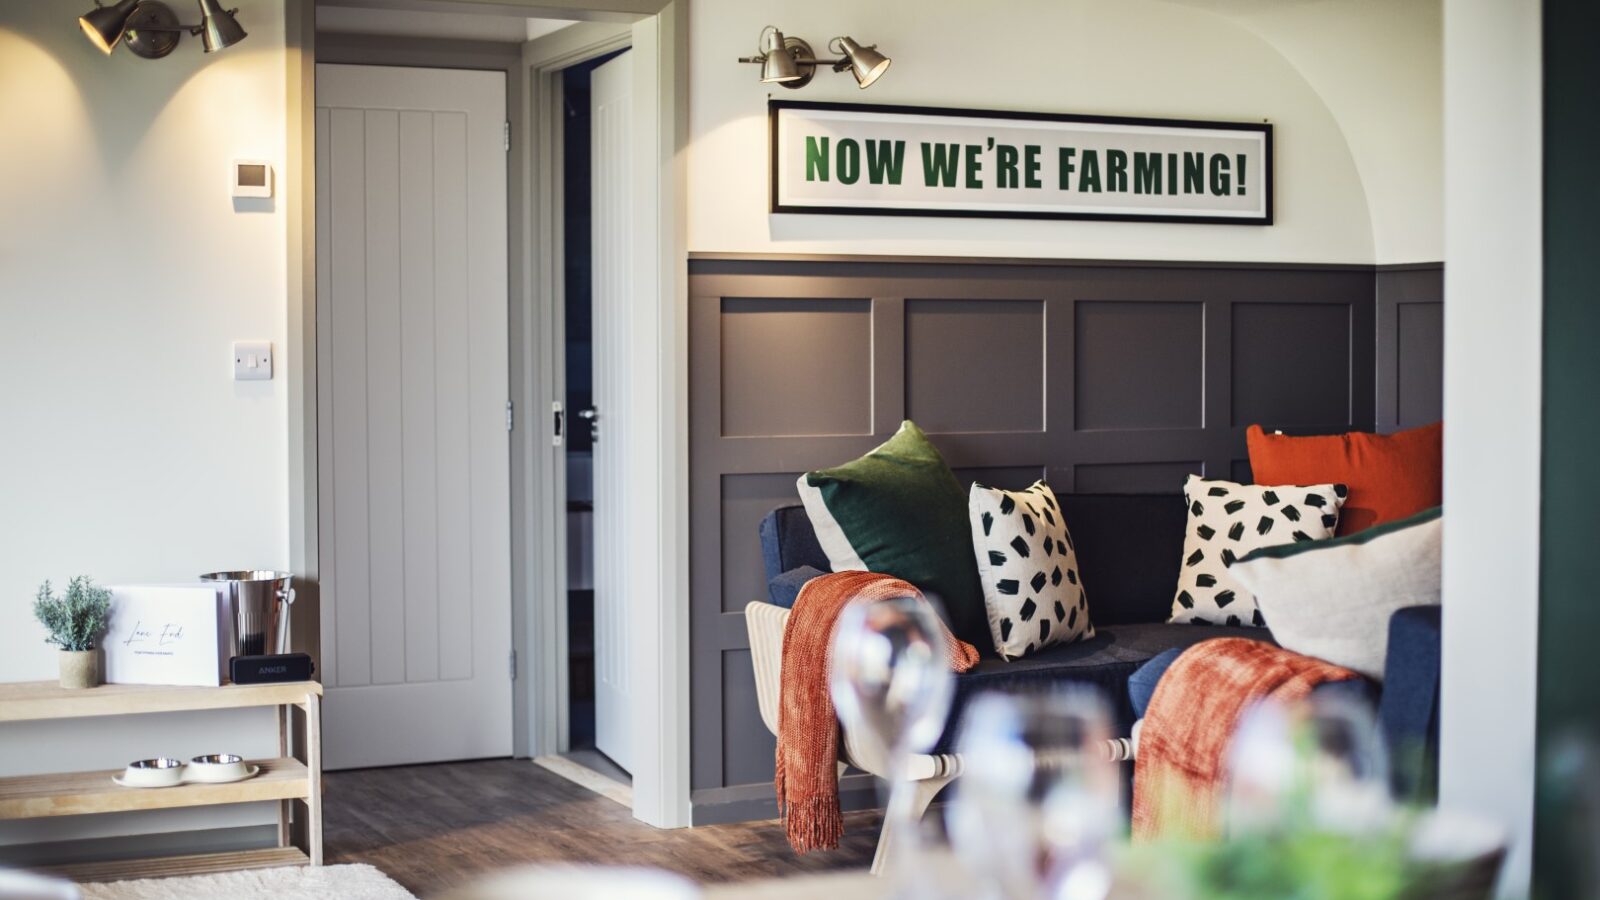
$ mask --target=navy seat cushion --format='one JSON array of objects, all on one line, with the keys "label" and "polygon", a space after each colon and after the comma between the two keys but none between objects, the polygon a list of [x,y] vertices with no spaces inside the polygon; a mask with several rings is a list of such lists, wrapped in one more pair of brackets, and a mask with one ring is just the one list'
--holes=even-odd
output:
[{"label": "navy seat cushion", "polygon": [[1157,683],[1181,653],[1184,648],[1172,648],[1157,655],[1139,667],[1128,679],[1128,691],[1132,715],[1136,720],[1144,717],[1154,693]]},{"label": "navy seat cushion", "polygon": [[1393,757],[1393,773],[1398,797],[1430,803],[1437,793],[1437,766],[1439,743],[1439,702],[1441,662],[1441,606],[1432,605],[1399,609],[1390,618],[1384,686],[1380,708],[1380,720]]},{"label": "navy seat cushion", "polygon": [[807,565],[784,572],[768,582],[769,599],[772,604],[788,609],[792,608],[801,590],[808,581],[827,573],[814,567]]},{"label": "navy seat cushion", "polygon": [[830,571],[830,561],[820,545],[803,506],[796,504],[776,508],[760,522],[759,531],[765,574],[769,582],[787,571],[808,566],[824,572]]},{"label": "navy seat cushion", "polygon": [[1181,649],[1210,638],[1231,637],[1270,640],[1270,633],[1264,629],[1241,627],[1180,625],[1148,623],[1096,626],[1097,636],[1091,640],[1051,646],[1036,654],[1013,661],[985,658],[972,670],[957,675],[951,713],[945,730],[933,752],[952,752],[965,704],[982,691],[998,691],[1008,693],[1044,692],[1067,685],[1094,687],[1105,697],[1113,714],[1115,734],[1127,735],[1135,718],[1128,696],[1127,680],[1139,667],[1167,649]]}]

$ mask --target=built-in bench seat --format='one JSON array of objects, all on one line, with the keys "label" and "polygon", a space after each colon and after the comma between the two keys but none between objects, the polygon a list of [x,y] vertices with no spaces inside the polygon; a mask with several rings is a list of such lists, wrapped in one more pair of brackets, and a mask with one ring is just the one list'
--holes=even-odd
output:
[{"label": "built-in bench seat", "polygon": [[[1111,706],[1121,734],[1126,734],[1134,718],[1127,690],[1127,679],[1138,667],[1166,649],[1183,648],[1210,638],[1232,636],[1271,640],[1269,631],[1259,628],[1167,624],[1181,560],[1187,507],[1181,495],[1078,494],[1061,497],[1061,509],[1077,552],[1080,573],[1097,635],[1091,640],[1053,646],[1022,659],[1006,661],[995,656],[992,647],[979,647],[986,657],[974,670],[958,675],[950,723],[935,752],[945,752],[951,744],[966,700],[982,690],[1020,691],[1057,688],[1070,682],[1100,689]],[[771,603],[789,607],[805,581],[827,571],[829,564],[802,505],[774,509],[762,522],[760,532]]]}]

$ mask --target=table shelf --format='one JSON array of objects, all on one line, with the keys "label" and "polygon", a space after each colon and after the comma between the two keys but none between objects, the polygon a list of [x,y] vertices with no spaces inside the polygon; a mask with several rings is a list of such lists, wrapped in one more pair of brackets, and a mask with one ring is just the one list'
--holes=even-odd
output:
[{"label": "table shelf", "polygon": [[0,723],[69,718],[287,705],[305,706],[307,694],[322,695],[321,685],[315,682],[294,682],[244,685],[227,684],[218,686],[103,685],[86,689],[65,689],[52,680],[14,683],[0,683]]},{"label": "table shelf", "polygon": [[53,870],[83,882],[207,873],[270,866],[322,863],[321,754],[321,684],[311,681],[269,684],[204,686],[107,685],[78,690],[63,689],[55,682],[0,683],[0,723],[274,706],[279,738],[279,757],[251,762],[264,770],[251,779],[225,784],[187,784],[166,788],[126,788],[112,782],[113,771],[51,773],[0,778],[0,820],[152,810],[271,801],[278,805],[278,846],[257,850],[94,862],[57,867]]},{"label": "table shelf", "polygon": [[162,788],[123,787],[110,780],[121,770],[48,774],[0,778],[0,819],[11,819],[104,813],[277,800],[308,799],[309,787],[307,766],[292,757],[250,761],[263,770],[251,779],[225,784],[187,784]]}]

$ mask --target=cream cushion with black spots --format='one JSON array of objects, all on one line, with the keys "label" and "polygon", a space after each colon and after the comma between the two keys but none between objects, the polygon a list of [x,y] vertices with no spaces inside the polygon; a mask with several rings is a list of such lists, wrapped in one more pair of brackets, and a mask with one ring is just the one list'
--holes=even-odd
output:
[{"label": "cream cushion with black spots", "polygon": [[1343,485],[1279,486],[1244,485],[1190,475],[1184,487],[1189,512],[1182,560],[1170,622],[1187,624],[1263,626],[1264,622],[1252,595],[1230,571],[1233,564],[1257,549],[1291,543],[1332,538],[1347,491]]},{"label": "cream cushion with black spots", "polygon": [[968,493],[973,545],[991,633],[996,650],[1004,659],[1015,659],[1052,645],[1094,637],[1086,596],[1079,574],[1076,553],[1056,499],[1048,485],[1041,481],[1022,491],[1004,491],[974,483]]}]

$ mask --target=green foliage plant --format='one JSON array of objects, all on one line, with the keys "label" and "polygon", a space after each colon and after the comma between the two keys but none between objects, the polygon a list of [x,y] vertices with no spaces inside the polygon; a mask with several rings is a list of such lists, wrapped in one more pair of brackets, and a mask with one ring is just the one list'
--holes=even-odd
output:
[{"label": "green foliage plant", "polygon": [[[1191,835],[1169,836],[1130,848],[1126,868],[1145,873],[1145,881],[1161,886],[1157,895],[1169,900],[1389,900],[1432,897],[1426,886],[1437,873],[1410,858],[1410,836],[1415,814],[1399,808],[1386,823],[1358,831],[1328,827],[1314,812],[1312,773],[1315,755],[1310,726],[1302,721],[1290,734],[1297,762],[1273,823],[1231,828],[1227,839],[1207,840]],[[1160,793],[1162,801],[1184,809],[1181,784],[1162,782]]]},{"label": "green foliage plant", "polygon": [[95,649],[97,640],[104,631],[110,607],[110,590],[95,585],[87,576],[78,576],[71,579],[64,595],[58,597],[53,593],[50,581],[45,581],[38,591],[33,608],[35,616],[48,632],[45,642],[55,644],[65,651],[82,651]]}]

